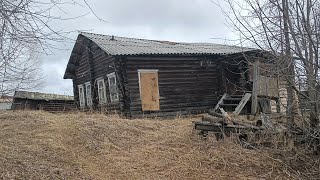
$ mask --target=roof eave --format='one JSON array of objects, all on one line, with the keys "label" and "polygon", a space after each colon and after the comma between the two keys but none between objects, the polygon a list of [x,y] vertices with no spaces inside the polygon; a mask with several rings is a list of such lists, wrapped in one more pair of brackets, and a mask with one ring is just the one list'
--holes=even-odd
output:
[{"label": "roof eave", "polygon": [[67,65],[64,75],[64,77],[62,78],[67,79],[73,79],[73,75],[74,77],[73,73],[70,72],[70,65],[73,64],[74,60],[75,62],[74,57],[76,53],[77,55],[78,44],[80,40],[82,40],[83,37],[86,37],[81,34],[78,34],[75,45],[74,46],[70,55]]}]

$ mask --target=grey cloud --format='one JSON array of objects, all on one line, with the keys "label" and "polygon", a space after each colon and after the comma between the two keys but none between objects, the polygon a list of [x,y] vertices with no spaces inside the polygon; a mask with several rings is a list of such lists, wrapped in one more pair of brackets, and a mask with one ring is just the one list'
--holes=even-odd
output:
[{"label": "grey cloud", "polygon": [[[225,19],[219,8],[208,0],[163,0],[159,1],[141,0],[94,0],[88,1],[95,13],[100,17],[109,22],[107,23],[99,21],[93,14],[80,18],[66,21],[53,22],[52,25],[58,29],[62,29],[65,31],[88,30],[92,32],[113,35],[141,38],[175,41],[194,42],[203,42],[224,43],[224,41],[214,40],[209,38],[229,38],[231,34],[230,30],[225,25]],[[49,56],[44,57],[44,72],[46,76],[46,87],[41,91],[68,94],[72,94],[72,81],[63,79],[63,74],[74,43],[71,39],[75,40],[77,36],[76,32],[68,35],[69,38],[65,44],[56,43],[56,46],[64,50],[53,50],[54,54]],[[81,14],[85,14],[89,10],[82,7],[74,6],[70,6],[63,9],[69,13],[62,16],[77,16]]]}]

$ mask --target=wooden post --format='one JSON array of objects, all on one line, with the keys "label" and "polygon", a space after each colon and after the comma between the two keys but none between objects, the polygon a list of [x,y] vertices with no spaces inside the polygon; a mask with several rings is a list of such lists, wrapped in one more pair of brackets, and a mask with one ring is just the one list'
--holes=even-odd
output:
[{"label": "wooden post", "polygon": [[251,112],[252,114],[256,114],[258,105],[258,99],[259,83],[259,72],[260,74],[259,69],[259,60],[255,61],[255,62],[253,66],[254,67],[253,72],[253,84],[252,95],[252,99]]}]

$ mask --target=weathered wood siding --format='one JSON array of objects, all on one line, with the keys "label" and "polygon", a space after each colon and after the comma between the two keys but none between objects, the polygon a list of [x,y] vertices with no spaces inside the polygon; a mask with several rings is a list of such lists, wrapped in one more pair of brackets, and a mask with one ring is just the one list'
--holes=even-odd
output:
[{"label": "weathered wood siding", "polygon": [[[118,111],[120,107],[120,103],[116,102],[110,103],[110,96],[108,80],[107,75],[111,73],[116,72],[115,63],[115,57],[108,55],[99,47],[90,41],[91,40],[86,39],[84,43],[82,43],[86,46],[82,48],[82,52],[78,56],[77,62],[75,70],[75,75],[73,79],[74,95],[75,100],[77,105],[79,106],[79,102],[78,85],[84,84],[89,81],[91,85],[92,98],[93,102],[93,109],[99,109],[105,111]],[[103,78],[106,88],[107,104],[103,105],[99,105],[97,78]],[[122,97],[119,93],[119,100],[122,101]],[[87,105],[84,109],[88,109]],[[86,100],[86,93],[85,98]]]},{"label": "weathered wood siding", "polygon": [[[126,108],[130,111],[132,117],[137,117],[143,115],[155,115],[153,116],[173,115],[202,112],[211,108],[218,102],[218,97],[221,93],[221,82],[220,63],[216,57],[174,56],[165,56],[149,57],[143,56],[135,57],[128,57],[121,59],[126,63],[122,63],[125,67],[125,89],[127,92],[127,102],[130,105]],[[139,87],[138,69],[158,69],[160,100],[160,111],[142,112]]]},{"label": "weathered wood siding", "polygon": [[15,110],[42,110],[50,112],[57,112],[74,111],[75,109],[74,101],[72,100],[51,100],[47,101],[45,100],[41,100],[25,99],[15,98],[13,102],[12,109]]}]

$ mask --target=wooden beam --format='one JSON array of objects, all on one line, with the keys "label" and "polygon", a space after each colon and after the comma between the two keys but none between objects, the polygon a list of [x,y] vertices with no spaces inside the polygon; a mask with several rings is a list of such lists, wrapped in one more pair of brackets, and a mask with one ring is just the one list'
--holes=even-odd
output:
[{"label": "wooden beam", "polygon": [[208,113],[209,115],[218,117],[223,118],[225,117],[220,113],[218,113],[212,110],[209,110]]},{"label": "wooden beam", "polygon": [[227,95],[225,92],[224,94],[216,105],[214,109],[212,110],[215,111],[219,108],[220,104],[222,104],[223,100],[227,97]]},{"label": "wooden beam", "polygon": [[239,103],[237,107],[236,107],[234,112],[232,113],[236,116],[238,116],[248,101],[250,99],[251,95],[250,93],[246,93],[242,99]]},{"label": "wooden beam", "polygon": [[257,127],[253,125],[243,124],[245,125],[224,125],[220,123],[211,123],[203,121],[199,122],[193,122],[194,124],[194,128],[197,130],[208,131],[212,131],[215,133],[221,133],[219,132],[228,133],[236,133],[253,132],[260,130],[264,130],[264,128]]},{"label": "wooden beam", "polygon": [[252,114],[256,114],[258,105],[258,94],[259,88],[258,90],[259,86],[259,73],[260,75],[259,68],[259,60],[258,60],[254,63],[253,67],[254,65],[253,74],[253,84],[252,95],[252,99],[251,112]]},{"label": "wooden beam", "polygon": [[224,124],[224,118],[215,117],[208,114],[205,114],[201,117],[202,121],[206,121],[212,123],[222,123],[223,122]]}]

